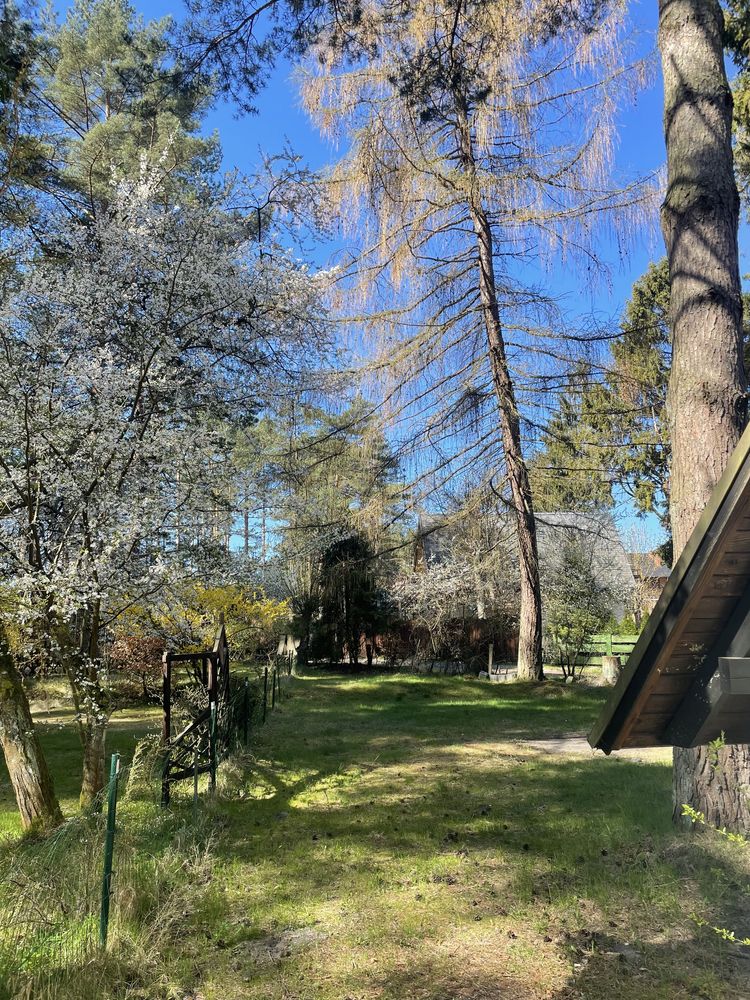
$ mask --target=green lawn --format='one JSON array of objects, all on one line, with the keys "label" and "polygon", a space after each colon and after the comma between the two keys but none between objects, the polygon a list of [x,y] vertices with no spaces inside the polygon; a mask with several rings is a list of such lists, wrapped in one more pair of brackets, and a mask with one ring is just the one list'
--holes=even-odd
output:
[{"label": "green lawn", "polygon": [[[35,713],[41,741],[52,772],[56,790],[65,815],[70,816],[77,812],[82,775],[82,759],[81,744],[73,722],[74,714],[72,709],[55,708]],[[126,762],[131,758],[137,741],[150,732],[158,732],[161,721],[161,713],[157,708],[121,710],[112,717],[107,737],[107,753],[118,751]],[[3,760],[0,754],[0,837],[17,835],[21,829],[12,789]]]},{"label": "green lawn", "polygon": [[696,918],[748,934],[750,918],[742,909],[750,871],[740,850],[711,836],[676,837],[670,827],[670,772],[664,755],[644,761],[553,754],[531,748],[523,741],[588,730],[605,692],[581,686],[490,685],[460,678],[316,675],[293,680],[284,701],[253,741],[251,758],[223,766],[223,793],[215,803],[205,803],[196,829],[187,802],[165,816],[153,804],[124,803],[122,827],[139,828],[143,848],[162,865],[162,885],[149,906],[138,905],[122,891],[116,902],[153,931],[137,935],[135,917],[118,925],[112,953],[93,988],[93,962],[68,996],[196,1000],[375,1000],[577,1000],[738,1000],[750,997],[746,983],[750,962]]}]

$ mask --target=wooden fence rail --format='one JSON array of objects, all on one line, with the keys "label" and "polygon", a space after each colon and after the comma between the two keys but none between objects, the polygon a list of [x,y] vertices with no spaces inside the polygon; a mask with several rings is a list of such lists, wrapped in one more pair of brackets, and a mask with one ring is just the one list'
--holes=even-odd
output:
[{"label": "wooden fence rail", "polygon": [[619,656],[624,662],[632,651],[638,639],[638,634],[617,635],[613,634],[594,634],[586,648],[578,659],[577,665],[594,666],[601,666],[603,656]]}]

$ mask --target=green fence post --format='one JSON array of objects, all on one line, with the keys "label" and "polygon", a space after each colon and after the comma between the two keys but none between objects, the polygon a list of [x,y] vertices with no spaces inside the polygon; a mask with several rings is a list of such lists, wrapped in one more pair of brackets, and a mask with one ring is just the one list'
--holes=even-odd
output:
[{"label": "green fence post", "polygon": [[606,636],[607,648],[607,655],[612,656],[612,640],[613,638],[611,633]]},{"label": "green fence post", "polygon": [[243,742],[246,747],[249,739],[250,696],[249,693],[249,680],[246,676],[244,683],[243,708]]},{"label": "green fence post", "polygon": [[103,872],[100,917],[99,939],[101,948],[106,948],[108,931],[111,890],[113,854],[114,847],[119,767],[120,758],[118,753],[113,753],[111,758],[110,777],[108,789],[108,801],[107,820],[104,849],[104,868]]},{"label": "green fence post", "polygon": [[198,810],[198,767],[199,757],[198,744],[196,740],[194,751],[193,774],[193,819],[194,823],[197,823]]},{"label": "green fence post", "polygon": [[264,669],[263,696],[263,722],[266,722],[267,704],[268,669],[267,665]]},{"label": "green fence post", "polygon": [[272,695],[271,708],[274,709],[276,704],[276,693],[277,671],[275,665],[274,667],[272,677]]},{"label": "green fence post", "polygon": [[215,793],[216,785],[217,757],[216,750],[216,724],[217,718],[216,703],[212,702],[210,707],[209,738],[210,774],[210,779],[211,791]]}]

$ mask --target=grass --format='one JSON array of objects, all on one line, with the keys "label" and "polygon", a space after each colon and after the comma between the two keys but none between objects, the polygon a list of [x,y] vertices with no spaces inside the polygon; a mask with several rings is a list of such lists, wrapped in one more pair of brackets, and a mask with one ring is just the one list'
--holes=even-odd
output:
[{"label": "grass", "polygon": [[[710,836],[677,837],[670,826],[670,770],[664,753],[641,760],[555,754],[526,741],[587,731],[606,694],[600,689],[558,685],[496,685],[458,678],[318,674],[292,681],[291,692],[253,741],[251,757],[222,766],[220,799],[203,804],[196,828],[186,803],[163,815],[153,803],[125,803],[120,820],[152,862],[150,874],[118,899],[133,919],[122,921],[110,957],[87,965],[65,997],[203,1000],[543,1000],[747,1000],[747,961],[695,918],[748,933],[750,918],[741,908],[750,872],[742,853]],[[60,781],[62,762],[54,756],[55,777]]]},{"label": "grass", "polygon": [[[82,775],[82,759],[81,744],[74,723],[74,710],[70,708],[56,706],[35,711],[34,715],[43,748],[52,773],[55,788],[65,816],[73,816],[77,811]],[[118,751],[126,762],[131,759],[137,741],[148,733],[158,731],[162,715],[157,708],[129,708],[116,713],[111,720],[107,736],[107,754]],[[21,828],[13,792],[4,763],[0,757],[0,838],[20,834]]]}]

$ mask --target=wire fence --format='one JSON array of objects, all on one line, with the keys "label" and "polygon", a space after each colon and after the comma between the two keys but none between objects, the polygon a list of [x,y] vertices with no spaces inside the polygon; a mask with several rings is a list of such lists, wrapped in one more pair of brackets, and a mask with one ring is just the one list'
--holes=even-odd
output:
[{"label": "wire fence", "polygon": [[[161,780],[164,751],[156,736],[140,741],[130,762],[122,765],[118,754],[112,754],[109,780],[92,809],[69,820],[45,839],[29,840],[0,854],[0,1000],[54,1000],[68,996],[67,985],[82,967],[158,907],[158,897],[165,882],[162,859],[143,848],[144,809],[152,826],[169,813],[182,812],[187,823],[200,823],[200,802],[211,798],[216,784],[207,776],[175,784],[170,810],[161,809]],[[292,672],[286,661],[274,663],[251,682],[240,679],[222,723],[226,728],[217,744],[217,762],[246,746],[280,700],[288,695],[286,680]]]}]

